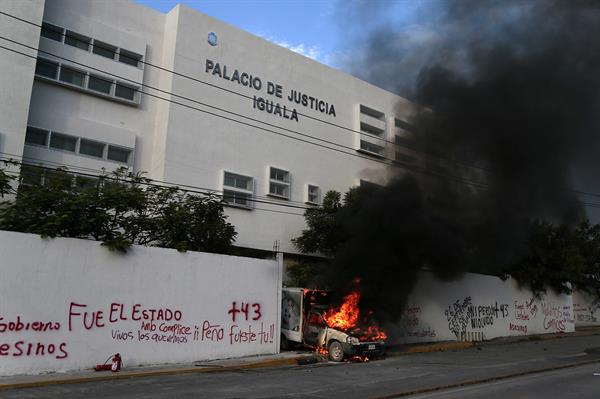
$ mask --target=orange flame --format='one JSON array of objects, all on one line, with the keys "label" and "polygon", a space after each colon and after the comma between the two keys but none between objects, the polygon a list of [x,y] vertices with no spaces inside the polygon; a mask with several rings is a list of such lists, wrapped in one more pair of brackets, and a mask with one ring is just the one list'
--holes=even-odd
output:
[{"label": "orange flame", "polygon": [[361,322],[359,317],[360,313],[358,305],[360,301],[360,292],[357,289],[346,296],[342,304],[338,310],[331,308],[325,312],[323,316],[329,327],[338,329],[350,332],[357,337],[360,341],[383,340],[387,340],[387,334],[379,328],[376,324],[367,322],[366,318]]}]

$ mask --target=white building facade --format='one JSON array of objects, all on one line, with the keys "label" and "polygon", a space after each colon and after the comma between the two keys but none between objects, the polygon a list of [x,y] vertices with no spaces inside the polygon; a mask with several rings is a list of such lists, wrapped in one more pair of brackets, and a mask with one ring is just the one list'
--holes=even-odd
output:
[{"label": "white building facade", "polygon": [[181,5],[164,14],[130,1],[76,0],[7,0],[0,3],[0,155],[4,158],[22,159],[24,163],[54,167],[65,166],[74,172],[95,173],[124,166],[158,181],[226,195],[228,217],[238,233],[236,246],[270,252],[277,241],[282,252],[297,253],[290,240],[299,234],[304,226],[303,209],[319,205],[326,190],[344,191],[365,181],[381,184],[398,169],[394,165],[416,162],[416,155],[403,145],[411,139],[411,127],[407,123],[416,108],[400,97]]}]

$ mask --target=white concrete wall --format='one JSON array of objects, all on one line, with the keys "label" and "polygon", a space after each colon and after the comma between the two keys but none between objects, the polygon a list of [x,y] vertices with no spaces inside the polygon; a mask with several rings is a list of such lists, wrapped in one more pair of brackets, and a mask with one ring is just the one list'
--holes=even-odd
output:
[{"label": "white concrete wall", "polygon": [[[12,102],[19,110],[1,113],[21,120],[17,130],[0,123],[0,129],[17,132],[10,150],[22,153],[26,124],[71,135],[114,144],[125,141],[129,147],[135,142],[134,171],[147,171],[150,178],[215,190],[223,190],[223,170],[253,177],[256,198],[282,204],[303,205],[307,199],[307,184],[319,186],[322,195],[329,189],[344,191],[364,179],[383,184],[389,174],[388,168],[373,159],[356,158],[360,134],[343,129],[359,129],[359,105],[363,104],[385,113],[387,141],[394,141],[393,117],[405,118],[413,112],[413,105],[399,97],[184,6],[179,6],[164,14],[130,1],[90,0],[54,0],[44,3],[39,0],[36,15],[23,15],[37,23],[43,20],[105,42],[144,54],[144,61],[165,68],[161,69],[148,65],[137,68],[39,36],[39,29],[33,29],[31,45],[39,45],[42,50],[166,91],[162,93],[146,87],[146,92],[220,115],[258,125],[258,129],[142,94],[139,106],[124,104],[40,79],[35,80],[31,102]],[[256,210],[226,209],[239,234],[236,245],[270,251],[276,239],[284,252],[297,252],[289,240],[304,229],[303,210],[268,204],[256,204]],[[55,162],[67,164],[71,169],[112,169],[121,165],[26,145],[25,153],[31,163]],[[207,59],[227,66],[230,76],[234,68],[261,78],[262,89],[251,89],[205,71]],[[289,201],[266,197],[269,184],[268,169],[271,165],[291,173],[291,197]],[[299,114],[297,122],[253,108],[253,95],[278,102],[289,109],[296,108]],[[336,117],[287,100],[292,89],[322,99],[335,107]],[[295,131],[345,146],[349,155],[267,132],[264,128],[306,140]],[[19,60],[11,58],[6,66],[0,63],[0,76],[9,76]],[[267,93],[268,81],[282,86],[282,98]],[[29,85],[24,92],[31,93],[34,61],[30,59],[27,74]],[[212,31],[218,35],[218,46],[207,44],[207,34]],[[23,29],[23,22],[5,26],[11,30]],[[206,105],[220,107],[237,115],[215,110]],[[18,5],[28,3],[10,0],[7,5]],[[191,77],[195,80],[172,74],[169,70]],[[7,136],[0,130],[0,146]],[[251,98],[242,97],[225,90],[230,90]],[[313,142],[336,147],[310,138]],[[321,119],[328,123],[319,122],[309,117]]]},{"label": "white concrete wall", "polygon": [[[104,362],[109,355],[120,352],[126,366],[193,361],[277,353],[279,341],[281,289],[281,267],[274,261],[193,252],[183,253],[167,249],[135,247],[126,255],[112,253],[97,242],[62,238],[45,240],[35,235],[0,231],[0,371],[0,375],[84,369]],[[151,320],[150,309],[162,309],[165,314],[173,313],[172,320]],[[248,313],[230,313],[234,302],[237,310],[248,305]],[[168,332],[166,327],[177,328],[176,332]],[[49,324],[46,331],[34,331]]]},{"label": "white concrete wall", "polygon": [[594,297],[582,291],[574,290],[573,295],[573,304],[575,319],[575,323],[576,327],[600,326],[600,299]]},{"label": "white concrete wall", "polygon": [[486,340],[506,336],[514,336],[574,331],[573,301],[571,295],[557,295],[549,291],[544,297],[537,299],[529,290],[520,288],[512,278],[505,281],[495,277],[469,273],[459,280],[452,282],[443,282],[436,279],[428,272],[422,272],[420,280],[411,294],[407,307],[399,324],[390,330],[392,341],[405,343],[428,342],[455,340]]},{"label": "white concrete wall", "polygon": [[[19,159],[22,154],[35,68],[35,59],[4,49],[0,49],[0,157]],[[40,35],[40,28],[33,25],[24,23],[4,15],[0,15],[0,36],[19,42],[32,47],[37,47]],[[5,0],[0,3],[0,11],[24,19],[31,21],[35,24],[41,24],[44,5],[44,0]],[[28,48],[0,39],[1,46],[35,57],[37,52]]]}]

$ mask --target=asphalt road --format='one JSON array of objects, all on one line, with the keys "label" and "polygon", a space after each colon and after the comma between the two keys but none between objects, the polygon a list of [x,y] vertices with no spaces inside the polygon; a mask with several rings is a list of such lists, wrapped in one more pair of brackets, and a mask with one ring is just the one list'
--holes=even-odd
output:
[{"label": "asphalt road", "polygon": [[[159,377],[152,377],[25,389],[12,391],[0,391],[0,398],[247,398],[366,398],[391,397],[447,386],[470,384],[456,390],[438,391],[415,397],[461,398],[482,397],[489,399],[496,397],[511,398],[600,397],[600,377],[593,376],[593,370],[600,370],[600,336],[562,338],[554,340],[490,345],[458,351],[419,354],[395,357],[367,363],[318,364],[312,365],[213,373],[198,373]],[[557,367],[568,367],[563,369],[513,378],[508,376]],[[569,367],[585,362],[598,362],[587,366]],[[520,391],[505,391],[521,386]],[[481,380],[489,380],[482,384],[473,384]]]},{"label": "asphalt road", "polygon": [[529,375],[469,386],[445,390],[421,395],[410,396],[407,398],[416,399],[472,399],[476,398],[495,399],[515,398],[542,399],[556,398],[565,399],[597,399],[600,395],[600,376],[593,375],[600,372],[600,364],[589,365]]}]

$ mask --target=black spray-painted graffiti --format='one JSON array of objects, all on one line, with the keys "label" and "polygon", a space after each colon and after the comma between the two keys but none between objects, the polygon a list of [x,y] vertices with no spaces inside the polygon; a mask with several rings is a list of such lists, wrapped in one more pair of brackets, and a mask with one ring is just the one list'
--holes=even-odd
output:
[{"label": "black spray-painted graffiti", "polygon": [[462,339],[465,335],[468,325],[472,330],[479,329],[483,329],[494,324],[494,320],[501,317],[506,318],[509,312],[509,304],[498,304],[498,302],[488,305],[474,305],[470,296],[461,301],[457,300],[445,310],[445,315],[448,321],[449,330],[455,334],[458,339]]}]

